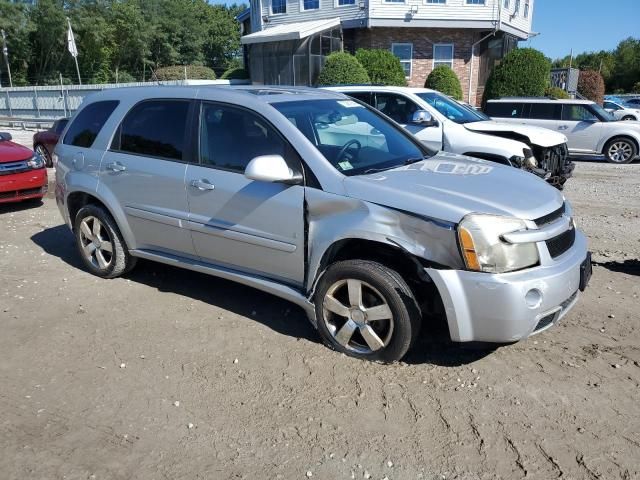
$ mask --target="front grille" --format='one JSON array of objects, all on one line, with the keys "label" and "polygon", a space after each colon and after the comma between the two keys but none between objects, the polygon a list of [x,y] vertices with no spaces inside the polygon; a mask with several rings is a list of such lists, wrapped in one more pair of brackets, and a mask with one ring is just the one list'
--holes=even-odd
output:
[{"label": "front grille", "polygon": [[5,199],[16,198],[42,193],[42,188],[34,188],[30,189],[16,190],[0,192],[0,199]]},{"label": "front grille", "polygon": [[26,160],[24,161],[12,162],[0,163],[0,175],[7,175],[12,174],[19,173],[30,170],[30,168]]},{"label": "front grille", "polygon": [[550,172],[552,176],[560,175],[564,172],[568,157],[568,149],[565,143],[554,147],[545,148],[539,147],[534,147],[534,154],[538,162],[538,167],[545,170],[546,172]]},{"label": "front grille", "polygon": [[575,230],[576,229],[572,228],[551,239],[546,241],[546,243],[549,253],[552,258],[555,258],[561,255],[570,249],[573,245],[575,241]]},{"label": "front grille", "polygon": [[565,203],[560,208],[546,215],[534,220],[534,221],[538,227],[551,223],[557,220],[562,217],[565,212]]}]

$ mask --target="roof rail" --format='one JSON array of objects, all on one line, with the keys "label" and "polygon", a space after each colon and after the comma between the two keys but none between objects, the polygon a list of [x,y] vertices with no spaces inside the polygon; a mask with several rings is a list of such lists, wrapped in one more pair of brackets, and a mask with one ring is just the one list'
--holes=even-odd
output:
[{"label": "roof rail", "polygon": [[391,85],[386,85],[382,83],[346,83],[344,84],[336,84],[320,85],[317,86],[321,87],[345,87],[356,86],[360,87],[360,86],[364,87],[379,86],[389,86]]},{"label": "roof rail", "polygon": [[546,99],[557,100],[557,98],[552,96],[506,96],[504,97],[499,97],[498,100],[502,100],[509,99],[509,100],[514,99]]}]

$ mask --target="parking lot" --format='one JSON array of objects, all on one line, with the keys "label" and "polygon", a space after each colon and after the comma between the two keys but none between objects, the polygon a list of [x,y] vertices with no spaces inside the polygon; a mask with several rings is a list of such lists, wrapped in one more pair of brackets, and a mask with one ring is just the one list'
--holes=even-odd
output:
[{"label": "parking lot", "polygon": [[[595,264],[592,282],[574,310],[552,329],[521,343],[492,350],[451,345],[437,328],[426,327],[412,354],[403,363],[388,365],[365,363],[333,352],[323,346],[301,310],[287,302],[238,284],[146,261],[125,278],[104,281],[83,271],[70,232],[63,224],[53,198],[46,198],[43,204],[0,205],[0,478],[114,479],[251,478],[390,479],[633,479],[640,478],[640,243],[640,164],[612,165],[586,159],[579,162],[565,192],[575,211],[578,224],[588,235]],[[15,136],[28,145],[28,136]]]}]

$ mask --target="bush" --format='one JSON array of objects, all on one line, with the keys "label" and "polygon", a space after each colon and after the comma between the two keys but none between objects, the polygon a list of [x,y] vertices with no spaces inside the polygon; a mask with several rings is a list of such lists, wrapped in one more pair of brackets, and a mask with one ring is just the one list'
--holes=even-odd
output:
[{"label": "bush", "polygon": [[579,93],[588,99],[600,104],[604,102],[605,86],[603,78],[601,74],[594,70],[584,70],[580,72],[578,82],[578,93]]},{"label": "bush", "polygon": [[[125,71],[119,71],[118,74],[118,83],[128,83],[137,82],[138,80],[132,75],[129,72]],[[115,75],[114,73],[113,80],[115,83]]]},{"label": "bush", "polygon": [[551,63],[540,51],[530,48],[514,49],[504,57],[501,63],[494,68],[489,77],[484,93],[484,100],[509,96],[543,96],[549,80]]},{"label": "bush", "polygon": [[319,85],[361,84],[370,84],[369,76],[364,68],[356,58],[356,57],[350,54],[342,52],[335,52],[326,57],[325,64],[318,78],[317,83]]},{"label": "bush", "polygon": [[232,67],[225,71],[220,78],[225,80],[240,79],[249,79],[248,72],[244,68],[240,67]]},{"label": "bush", "polygon": [[433,89],[450,96],[458,100],[462,100],[463,98],[460,81],[455,72],[448,65],[441,65],[432,70],[425,82],[425,87]]},{"label": "bush", "polygon": [[396,86],[406,86],[405,72],[399,59],[390,50],[376,49],[357,49],[355,57],[365,69],[371,82],[377,84]]},{"label": "bush", "polygon": [[[179,80],[185,80],[185,66],[175,65],[177,66],[171,66],[158,68],[155,72],[156,77],[158,81]],[[186,66],[187,79],[194,79],[215,80],[216,78],[215,72],[211,69],[205,66],[190,65]]]},{"label": "bush", "polygon": [[632,93],[636,93],[640,94],[640,82],[638,82],[633,86],[632,91]]},{"label": "bush", "polygon": [[545,91],[545,96],[550,97],[552,97],[558,99],[568,99],[571,97],[570,96],[566,91],[561,88],[557,87],[548,87]]}]

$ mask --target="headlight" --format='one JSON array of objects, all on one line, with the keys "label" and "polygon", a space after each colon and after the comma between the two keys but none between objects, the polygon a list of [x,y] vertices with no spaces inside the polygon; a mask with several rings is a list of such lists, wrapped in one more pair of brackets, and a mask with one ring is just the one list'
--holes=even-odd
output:
[{"label": "headlight", "polygon": [[524,157],[524,161],[525,165],[531,168],[536,168],[538,167],[538,163],[531,149],[527,148],[523,148]]},{"label": "headlight", "polygon": [[458,235],[463,257],[467,268],[471,270],[494,273],[503,273],[522,269],[536,265],[539,261],[538,251],[535,243],[519,244],[509,244],[502,240],[502,235],[527,228],[523,220],[492,215],[478,214],[471,214],[464,218],[458,227]]},{"label": "headlight", "polygon": [[35,169],[45,168],[45,163],[41,156],[36,153],[27,163],[30,168]]}]

